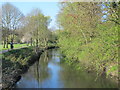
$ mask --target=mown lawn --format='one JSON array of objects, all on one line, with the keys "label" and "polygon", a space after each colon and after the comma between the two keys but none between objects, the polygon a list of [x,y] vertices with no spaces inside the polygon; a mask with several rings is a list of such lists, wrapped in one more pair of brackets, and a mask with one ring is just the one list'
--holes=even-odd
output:
[{"label": "mown lawn", "polygon": [[[19,48],[27,46],[27,44],[14,44],[14,48]],[[0,45],[0,50],[5,50],[10,49],[10,45],[9,43],[8,48],[3,48],[3,45]]]}]

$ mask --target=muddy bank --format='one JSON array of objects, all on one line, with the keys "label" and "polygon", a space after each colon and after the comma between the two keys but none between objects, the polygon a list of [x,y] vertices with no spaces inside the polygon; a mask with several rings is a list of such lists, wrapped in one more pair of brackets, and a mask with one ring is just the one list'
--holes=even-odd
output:
[{"label": "muddy bank", "polygon": [[[2,72],[2,90],[6,90],[5,89],[7,90],[13,87],[14,87],[15,83],[21,79],[21,74],[25,73],[29,68],[31,65],[35,63],[35,61],[39,60],[39,59],[41,55],[44,51],[50,49],[57,48],[59,48],[55,46],[51,46],[49,47],[40,49],[37,53],[32,49],[28,50],[30,49],[26,48],[20,49],[16,51],[16,50],[2,54],[4,55],[2,59],[3,66],[1,67],[3,67]],[[5,57],[10,54],[11,54],[9,57]],[[10,60],[7,59],[9,58]],[[30,58],[27,58],[28,57]]]}]

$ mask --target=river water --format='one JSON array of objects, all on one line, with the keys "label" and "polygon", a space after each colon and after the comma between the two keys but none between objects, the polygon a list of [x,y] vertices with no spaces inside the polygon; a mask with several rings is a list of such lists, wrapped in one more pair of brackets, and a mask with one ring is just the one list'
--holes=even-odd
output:
[{"label": "river water", "polygon": [[30,67],[28,71],[24,74],[22,76],[21,80],[16,84],[16,88],[116,88],[117,86],[117,84],[112,80],[107,78],[101,77],[99,77],[95,82],[96,76],[96,74],[92,73],[88,73],[85,71],[80,71],[76,70],[72,67],[64,63],[62,63],[62,60],[63,58],[59,51],[59,49],[52,49],[54,50],[49,50],[44,52],[41,56],[39,60]]}]

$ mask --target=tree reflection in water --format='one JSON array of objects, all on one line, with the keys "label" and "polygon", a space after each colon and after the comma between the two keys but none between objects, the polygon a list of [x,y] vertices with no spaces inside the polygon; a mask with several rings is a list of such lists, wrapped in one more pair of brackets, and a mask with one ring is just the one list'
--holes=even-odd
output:
[{"label": "tree reflection in water", "polygon": [[50,59],[51,61],[52,55],[48,54],[51,52],[45,51],[41,56],[39,60],[39,61],[36,62],[34,66],[36,66],[34,68],[34,72],[35,76],[34,74],[35,77],[38,81],[38,83],[43,81],[48,78],[49,78],[50,74],[49,76],[49,71],[48,64]]},{"label": "tree reflection in water", "polygon": [[116,83],[113,82],[111,78],[111,80],[106,78],[100,77],[95,82],[96,76],[96,74],[94,73],[88,73],[84,70],[78,70],[80,71],[75,70],[74,66],[71,66],[63,62],[64,56],[63,58],[61,54],[60,56],[59,50],[53,49],[55,50],[49,50],[44,52],[40,57],[39,61],[37,61],[34,65],[29,68],[28,72],[23,75],[21,80],[18,82],[17,87],[22,88],[113,88],[117,87]]}]

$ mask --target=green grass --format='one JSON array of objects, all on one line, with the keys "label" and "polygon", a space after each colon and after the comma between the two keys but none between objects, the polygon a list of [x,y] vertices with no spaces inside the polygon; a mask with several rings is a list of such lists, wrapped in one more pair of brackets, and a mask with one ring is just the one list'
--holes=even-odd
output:
[{"label": "green grass", "polygon": [[[14,49],[19,48],[21,48],[27,46],[27,44],[14,44]],[[0,45],[0,50],[5,50],[10,49],[10,45],[9,43],[8,48],[3,48],[3,45]]]},{"label": "green grass", "polygon": [[[7,88],[11,86],[15,83],[14,80],[16,80],[16,77],[19,77],[17,76],[25,72],[28,67],[35,61],[36,56],[35,55],[34,57],[35,53],[32,47],[24,47],[26,48],[16,49],[11,50],[8,52],[6,52],[1,55],[0,56],[2,56],[2,75],[5,77],[2,77],[2,83],[3,87],[6,87]],[[21,45],[16,45],[19,46]]]},{"label": "green grass", "polygon": [[[1,55],[3,57],[2,60],[3,64],[2,62],[3,66],[3,69],[8,68],[14,68],[15,69],[16,68],[20,68],[18,66],[22,67],[23,65],[27,65],[28,61],[28,59],[29,61],[32,56],[33,56],[34,52],[32,48],[33,47],[25,47],[27,48],[16,49],[12,50]],[[3,70],[5,73],[6,71],[5,69],[5,71]],[[9,69],[11,70],[13,69],[11,69]]]}]

